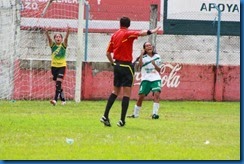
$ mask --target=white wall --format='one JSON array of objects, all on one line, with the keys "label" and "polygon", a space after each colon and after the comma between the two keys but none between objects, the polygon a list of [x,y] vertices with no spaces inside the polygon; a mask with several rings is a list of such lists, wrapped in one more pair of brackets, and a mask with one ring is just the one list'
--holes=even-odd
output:
[{"label": "white wall", "polygon": [[[217,40],[216,36],[187,36],[165,35],[158,35],[156,45],[157,52],[161,55],[164,62],[180,63],[201,64],[216,64],[216,50]],[[44,33],[39,31],[21,31],[21,54],[22,58],[46,59],[46,60],[50,59],[50,50],[46,37]],[[240,37],[236,36],[222,36],[220,39],[220,43],[219,64],[224,65],[240,65]],[[101,33],[90,33],[88,36],[88,56],[87,60],[97,62],[106,62],[108,61],[105,55],[105,53],[111,34]],[[67,49],[68,60],[76,60],[76,55],[82,53],[78,53],[77,48],[77,38],[76,33],[71,33],[68,43],[68,51]],[[135,40],[133,55],[135,59],[140,53],[143,43],[148,40],[148,37],[142,37]],[[81,58],[84,60],[83,52]],[[53,36],[54,32],[50,34]]]}]

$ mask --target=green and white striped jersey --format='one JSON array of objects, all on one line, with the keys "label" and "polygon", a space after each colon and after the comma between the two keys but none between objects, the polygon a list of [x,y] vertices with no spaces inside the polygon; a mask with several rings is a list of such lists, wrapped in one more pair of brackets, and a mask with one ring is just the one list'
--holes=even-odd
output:
[{"label": "green and white striped jersey", "polygon": [[145,54],[142,59],[143,65],[141,69],[141,81],[145,81],[144,80],[148,81],[152,81],[161,80],[161,77],[158,71],[157,71],[152,63],[153,59],[154,60],[156,65],[159,66],[161,65],[161,59],[160,55],[156,54],[155,53],[152,57],[147,54]]}]

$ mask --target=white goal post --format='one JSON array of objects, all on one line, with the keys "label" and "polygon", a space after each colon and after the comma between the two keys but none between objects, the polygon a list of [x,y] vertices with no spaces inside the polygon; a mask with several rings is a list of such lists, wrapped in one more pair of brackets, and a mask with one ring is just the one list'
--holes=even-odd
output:
[{"label": "white goal post", "polygon": [[74,100],[79,103],[81,98],[82,66],[82,62],[84,58],[83,35],[83,30],[84,24],[83,18],[84,4],[83,0],[79,0],[79,3],[75,1],[69,1],[69,3],[52,0],[38,1],[20,0],[12,0],[8,1],[4,0],[0,0],[1,15],[0,16],[0,35],[2,39],[0,46],[0,81],[2,86],[0,92],[0,99],[19,100],[32,100],[36,99],[41,100],[49,100],[54,97],[55,85],[54,81],[52,80],[51,67],[51,52],[45,32],[45,28],[51,29],[49,31],[52,40],[55,33],[60,33],[65,37],[67,25],[71,28],[70,34],[68,40],[68,46],[66,51],[67,67],[65,77],[63,83],[63,88],[65,96],[68,100]]},{"label": "white goal post", "polygon": [[81,91],[82,73],[82,54],[84,53],[83,42],[83,33],[84,15],[84,0],[79,0],[79,5],[78,28],[78,52],[76,60],[76,75],[75,80],[76,78],[75,93],[75,102],[80,102],[81,98]]}]

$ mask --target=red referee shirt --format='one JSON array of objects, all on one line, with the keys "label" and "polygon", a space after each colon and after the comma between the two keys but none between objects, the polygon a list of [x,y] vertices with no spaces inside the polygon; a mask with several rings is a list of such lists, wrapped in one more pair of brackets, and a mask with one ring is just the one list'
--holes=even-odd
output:
[{"label": "red referee shirt", "polygon": [[121,28],[113,34],[109,43],[107,50],[107,52],[113,53],[114,54],[113,59],[126,62],[132,62],[132,54],[133,44],[134,40],[138,38],[140,32],[138,31],[130,31],[126,28]]}]

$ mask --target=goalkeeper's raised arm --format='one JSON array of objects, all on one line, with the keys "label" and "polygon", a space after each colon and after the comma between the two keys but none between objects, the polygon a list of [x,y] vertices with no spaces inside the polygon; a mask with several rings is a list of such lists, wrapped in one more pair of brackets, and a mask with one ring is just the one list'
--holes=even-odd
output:
[{"label": "goalkeeper's raised arm", "polygon": [[70,31],[70,27],[68,26],[67,25],[66,35],[64,39],[64,42],[63,42],[66,47],[67,47],[68,39]]},{"label": "goalkeeper's raised arm", "polygon": [[49,44],[49,46],[51,46],[53,42],[49,34],[49,29],[47,28],[45,28],[45,33],[47,37]]}]

